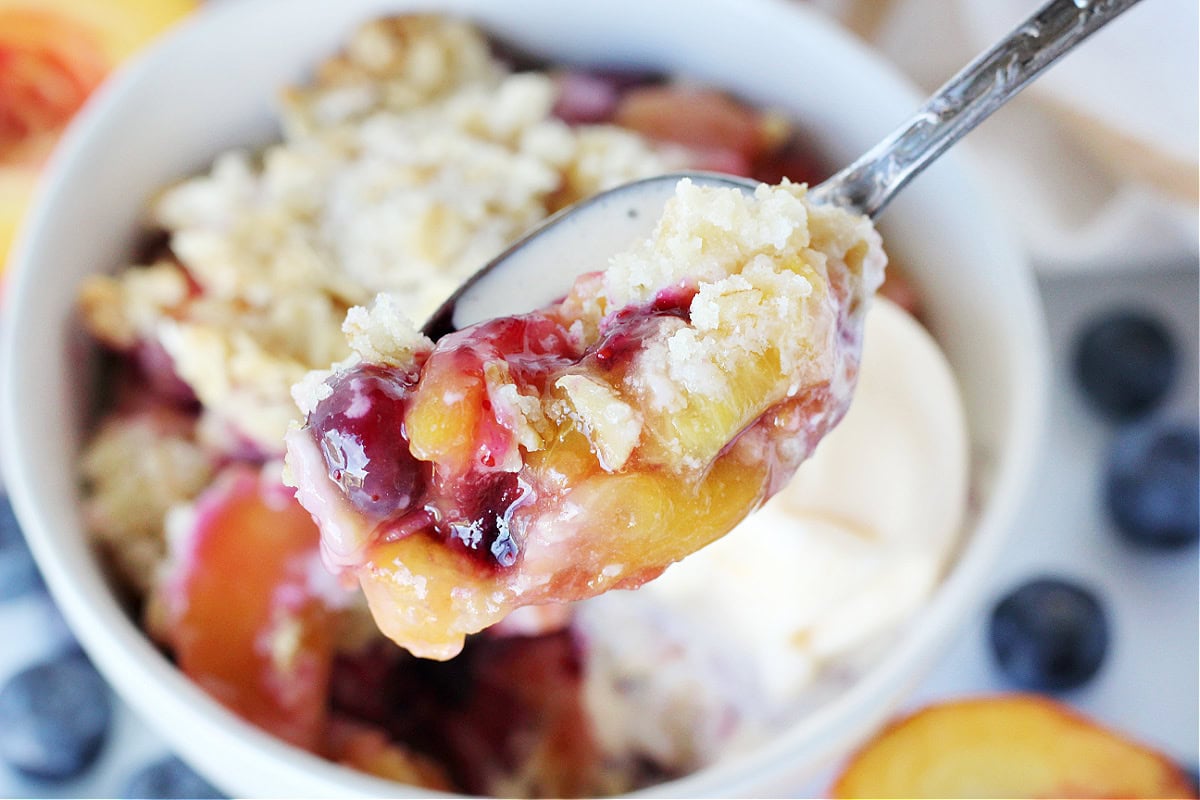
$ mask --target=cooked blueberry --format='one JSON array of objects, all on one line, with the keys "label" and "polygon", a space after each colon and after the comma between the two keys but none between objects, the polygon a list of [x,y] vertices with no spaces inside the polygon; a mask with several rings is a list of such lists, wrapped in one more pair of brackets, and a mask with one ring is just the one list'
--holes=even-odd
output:
[{"label": "cooked blueberry", "polygon": [[34,561],[14,514],[7,496],[0,495],[0,600],[10,599],[26,593],[40,584],[40,577]]},{"label": "cooked blueberry", "polygon": [[61,781],[76,776],[93,763],[108,735],[112,715],[109,690],[105,682],[81,653],[72,652],[18,672],[0,690],[0,758],[15,770],[35,778]]},{"label": "cooked blueberry", "polygon": [[1152,410],[1164,397],[1173,383],[1177,368],[1176,347],[1163,323],[1143,313],[1134,311],[1121,311],[1095,320],[1083,330],[1076,343],[1075,362],[1076,377],[1088,400],[1100,411],[1115,419],[1131,419]]},{"label": "cooked blueberry", "polygon": [[1200,536],[1200,431],[1196,426],[1158,422],[1130,426],[1118,432],[1112,447],[1105,490],[1107,507],[1118,530],[1131,542],[1151,547],[1177,547],[1196,543]]},{"label": "cooked blueberry", "polygon": [[323,453],[330,476],[341,488],[348,500],[363,513],[381,519],[406,510],[416,501],[424,485],[423,468],[404,445],[403,420],[411,385],[404,374],[374,366],[359,366],[335,377],[330,395],[319,403],[309,418],[308,425]]},{"label": "cooked blueberry", "polygon": [[515,473],[495,472],[479,476],[468,502],[468,510],[461,519],[448,520],[445,527],[454,540],[486,564],[507,568],[514,566],[519,556],[519,545],[512,535],[510,525],[514,511],[528,496],[529,486],[520,481]]},{"label": "cooked blueberry", "polygon": [[124,798],[156,798],[160,800],[170,800],[174,798],[216,799],[225,797],[177,757],[171,756],[149,764],[133,775],[125,785],[120,796]]},{"label": "cooked blueberry", "polygon": [[1019,688],[1036,691],[1054,691],[1070,689],[1084,684],[1095,675],[1104,661],[1108,644],[1108,626],[1104,608],[1090,590],[1067,580],[1052,578],[1041,578],[1027,582],[1006,595],[993,609],[990,620],[990,640],[994,658],[1005,675]]}]

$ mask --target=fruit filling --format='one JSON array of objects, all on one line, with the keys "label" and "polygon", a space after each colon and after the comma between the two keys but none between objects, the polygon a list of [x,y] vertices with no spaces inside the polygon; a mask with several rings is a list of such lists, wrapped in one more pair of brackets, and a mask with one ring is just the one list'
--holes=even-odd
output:
[{"label": "fruit filling", "polygon": [[295,390],[307,421],[288,435],[288,461],[299,499],[321,526],[323,551],[331,567],[359,579],[382,632],[418,656],[445,660],[461,651],[465,635],[487,628],[521,606],[576,600],[645,583],[674,562],[725,534],[778,488],[846,412],[857,374],[865,301],[880,286],[885,260],[878,235],[866,218],[809,203],[803,185],[762,186],[754,193],[696,186],[684,180],[650,238],[611,260],[607,270],[584,274],[561,302],[533,313],[487,321],[431,342],[416,331],[385,295],[372,307],[352,309],[345,325],[353,355],[331,372],[315,372]]}]

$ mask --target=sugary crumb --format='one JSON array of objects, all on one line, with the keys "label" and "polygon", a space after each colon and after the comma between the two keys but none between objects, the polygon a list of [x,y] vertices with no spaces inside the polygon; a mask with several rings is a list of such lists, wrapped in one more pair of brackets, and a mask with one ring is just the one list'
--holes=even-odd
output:
[{"label": "sugary crumb", "polygon": [[433,346],[431,341],[417,330],[416,326],[401,310],[403,303],[393,294],[384,293],[377,296],[371,306],[351,308],[348,312],[342,328],[351,349],[363,361],[390,366],[403,366],[411,362],[417,353],[429,351]]},{"label": "sugary crumb", "polygon": [[602,468],[610,472],[621,471],[639,440],[642,427],[642,418],[639,412],[621,398],[615,389],[595,378],[581,375],[566,375],[556,381],[555,388],[562,390],[566,397],[567,414],[575,421],[594,447]]},{"label": "sugary crumb", "polygon": [[[868,219],[839,209],[815,206],[808,201],[806,187],[786,182],[778,186],[760,185],[752,195],[733,188],[704,187],[684,179],[677,188],[651,238],[613,258],[603,278],[578,285],[569,303],[582,314],[582,330],[600,330],[604,316],[625,307],[650,305],[662,292],[684,288],[694,291],[685,320],[668,316],[660,319],[654,331],[645,334],[635,368],[628,373],[618,391],[635,407],[654,410],[649,437],[665,449],[663,460],[703,467],[726,440],[706,434],[714,416],[733,414],[731,434],[759,412],[753,410],[794,395],[803,387],[826,383],[837,397],[851,390],[856,359],[846,359],[843,332],[861,330],[863,303],[881,284],[886,260],[880,237]],[[728,399],[743,395],[753,385],[754,408],[732,409]]]},{"label": "sugary crumb", "polygon": [[121,578],[140,593],[148,591],[156,578],[157,569],[167,550],[163,532],[166,516],[172,507],[190,501],[208,485],[216,471],[215,462],[196,441],[193,421],[183,414],[163,409],[108,418],[86,448],[81,461],[81,471],[90,491],[83,510],[92,534],[106,552]]},{"label": "sugary crumb", "polygon": [[[298,419],[290,388],[310,370],[324,369],[352,355],[340,328],[349,308],[367,305],[381,292],[410,320],[423,321],[468,275],[553,211],[600,188],[685,165],[687,154],[609,125],[569,126],[552,115],[557,89],[549,74],[512,72],[492,55],[484,34],[465,22],[441,16],[417,15],[368,22],[352,36],[345,50],[319,66],[314,83],[283,93],[284,141],[257,154],[234,151],[219,156],[210,171],[169,187],[153,203],[150,216],[169,236],[173,260],[93,279],[82,290],[83,319],[99,339],[121,349],[149,340],[166,348],[179,375],[234,438],[249,440],[263,453],[278,455],[289,423]],[[393,343],[379,346],[352,333],[352,340],[381,361]],[[361,318],[349,322],[362,331]]]}]

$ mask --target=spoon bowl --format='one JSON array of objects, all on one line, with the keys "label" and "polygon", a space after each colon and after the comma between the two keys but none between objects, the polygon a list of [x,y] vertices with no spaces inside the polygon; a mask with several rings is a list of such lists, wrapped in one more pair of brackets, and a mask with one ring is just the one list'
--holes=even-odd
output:
[{"label": "spoon bowl", "polygon": [[578,276],[604,268],[609,257],[650,234],[680,180],[687,179],[704,186],[739,188],[752,193],[757,184],[750,179],[714,172],[673,172],[626,183],[562,209],[480,269],[440,306],[423,327],[424,333],[436,341],[442,335],[499,316],[527,312],[561,300]]}]

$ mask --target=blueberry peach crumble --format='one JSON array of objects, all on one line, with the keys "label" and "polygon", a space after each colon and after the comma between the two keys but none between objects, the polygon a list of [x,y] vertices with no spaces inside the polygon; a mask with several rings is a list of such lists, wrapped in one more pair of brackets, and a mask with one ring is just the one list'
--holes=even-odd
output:
[{"label": "blueberry peach crumble", "polygon": [[[909,313],[920,296],[891,268],[883,294],[904,299],[907,311],[874,295],[885,258],[869,222],[807,202],[804,186],[824,178],[822,162],[797,126],[780,115],[680,78],[530,63],[462,21],[432,15],[370,21],[279,101],[282,141],[255,152],[223,152],[208,171],[167,187],[149,204],[150,231],[129,266],[81,286],[80,318],[106,354],[105,402],[80,461],[87,521],[117,589],[166,657],[221,704],[285,741],[347,766],[399,782],[452,791],[509,796],[611,795],[681,776],[771,736],[851,681],[931,593],[954,546],[966,505],[966,437],[955,383],[935,343]],[[620,182],[686,168],[726,170],[768,183],[752,196],[683,186],[653,237],[581,279],[560,303],[519,317],[492,320],[430,342],[415,329],[475,269],[552,212]]]},{"label": "blueberry peach crumble", "polygon": [[297,389],[308,423],[288,436],[289,463],[300,501],[319,523],[327,558],[357,576],[383,632],[419,657],[448,658],[459,652],[465,635],[487,628],[520,606],[583,599],[611,589],[635,588],[728,531],[782,485],[846,411],[856,379],[866,303],[882,280],[885,256],[870,221],[839,209],[808,204],[800,185],[761,186],[752,198],[735,189],[699,188],[684,180],[649,240],[614,258],[607,270],[583,276],[562,302],[539,312],[481,323],[431,343],[405,322],[387,296],[349,313],[347,328],[355,355],[328,377],[319,375]]}]

